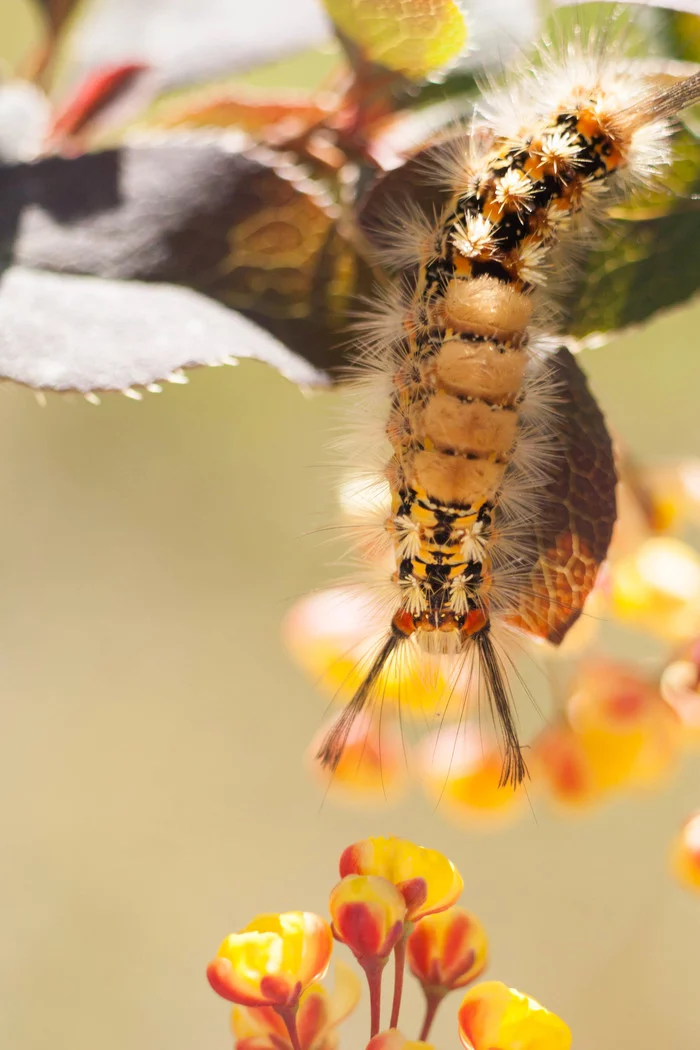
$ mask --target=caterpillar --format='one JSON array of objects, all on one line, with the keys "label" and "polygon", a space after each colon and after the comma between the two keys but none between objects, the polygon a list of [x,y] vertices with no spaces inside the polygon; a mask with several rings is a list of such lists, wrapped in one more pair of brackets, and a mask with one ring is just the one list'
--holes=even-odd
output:
[{"label": "caterpillar", "polygon": [[383,235],[385,261],[396,269],[396,282],[368,321],[358,352],[359,384],[382,404],[379,475],[390,489],[391,511],[377,526],[393,553],[386,635],[351,700],[324,739],[316,758],[333,771],[355,720],[381,694],[383,674],[393,661],[426,653],[454,655],[462,667],[467,660],[491,711],[503,745],[502,784],[518,785],[527,774],[504,663],[497,641],[500,628],[516,629],[558,644],[579,616],[610,542],[615,516],[616,467],[604,420],[573,356],[551,332],[556,330],[556,294],[577,245],[584,245],[610,205],[658,177],[671,159],[671,119],[700,98],[700,73],[678,81],[644,79],[636,67],[574,44],[557,60],[544,50],[538,63],[503,89],[488,92],[479,106],[483,119],[423,153],[422,163],[449,186],[444,204],[434,217],[412,206],[389,222]]}]

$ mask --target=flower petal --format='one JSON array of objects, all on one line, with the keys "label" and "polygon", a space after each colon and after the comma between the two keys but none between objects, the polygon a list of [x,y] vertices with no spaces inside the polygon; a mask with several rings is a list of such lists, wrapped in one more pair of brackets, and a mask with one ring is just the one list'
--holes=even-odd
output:
[{"label": "flower petal", "polygon": [[407,944],[407,961],[412,973],[424,987],[449,991],[466,985],[482,972],[487,963],[488,945],[485,930],[477,918],[465,909],[456,906],[436,914],[427,916],[419,922],[409,936]]},{"label": "flower petal", "polygon": [[352,874],[375,875],[387,879],[400,889],[406,886],[407,920],[414,922],[426,915],[447,908],[456,901],[463,889],[462,877],[453,864],[441,853],[395,837],[378,837],[360,841],[347,848],[341,856],[339,867],[341,876]]},{"label": "flower petal", "polygon": [[411,1041],[406,1039],[401,1032],[396,1029],[390,1029],[390,1030],[380,1033],[371,1040],[366,1049],[367,1050],[435,1050],[432,1044],[421,1041]]},{"label": "flower petal", "polygon": [[361,982],[353,969],[341,961],[337,961],[335,965],[335,982],[333,990],[329,995],[328,1008],[328,1026],[336,1027],[354,1010],[359,1002],[361,994]]},{"label": "flower petal", "polygon": [[671,859],[673,873],[680,883],[689,889],[700,892],[700,811],[697,811],[683,826],[673,845]]},{"label": "flower petal", "polygon": [[224,998],[244,1006],[284,1005],[296,1007],[301,991],[324,974],[332,952],[332,934],[329,926],[320,916],[305,912],[276,913],[256,916],[242,931],[230,935],[222,942],[216,958],[208,965],[207,976],[214,990]]},{"label": "flower petal", "polygon": [[329,904],[335,937],[349,947],[361,963],[367,960],[387,957],[401,935],[406,915],[406,906],[402,895],[392,882],[379,876],[347,875],[331,892]]},{"label": "flower petal", "polygon": [[481,982],[464,995],[458,1016],[460,1039],[465,1050],[569,1050],[571,1043],[571,1033],[567,1025],[557,1016],[544,1008],[535,1000],[499,982]]}]

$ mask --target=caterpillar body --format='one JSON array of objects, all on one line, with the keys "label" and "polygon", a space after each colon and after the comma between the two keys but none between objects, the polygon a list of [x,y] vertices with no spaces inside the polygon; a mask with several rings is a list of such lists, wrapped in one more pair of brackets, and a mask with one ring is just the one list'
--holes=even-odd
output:
[{"label": "caterpillar body", "polygon": [[700,74],[659,88],[642,84],[633,66],[618,68],[571,50],[562,64],[526,74],[515,89],[486,100],[489,121],[451,140],[442,161],[450,183],[449,196],[433,223],[411,210],[388,231],[387,257],[404,271],[362,358],[385,397],[386,460],[381,469],[391,491],[391,512],[380,525],[393,550],[395,599],[387,635],[355,694],[324,741],[318,756],[325,766],[336,767],[355,718],[379,694],[384,669],[403,652],[445,653],[472,660],[503,740],[503,781],[517,784],[526,776],[505,670],[494,641],[493,625],[505,623],[558,644],[579,615],[609,545],[615,516],[615,469],[605,423],[572,356],[547,334],[556,315],[551,290],[571,254],[572,244],[586,237],[609,204],[657,175],[670,158],[668,118],[700,97]]}]

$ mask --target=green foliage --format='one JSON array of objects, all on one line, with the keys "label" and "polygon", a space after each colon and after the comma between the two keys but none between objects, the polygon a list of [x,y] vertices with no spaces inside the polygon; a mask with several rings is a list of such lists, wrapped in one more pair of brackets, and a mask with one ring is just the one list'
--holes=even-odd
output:
[{"label": "green foliage", "polygon": [[686,128],[677,138],[677,159],[667,183],[668,192],[658,191],[628,203],[614,212],[617,222],[603,230],[599,242],[587,258],[580,278],[567,300],[567,327],[575,336],[583,337],[593,333],[611,333],[618,329],[644,322],[660,311],[681,304],[697,293],[700,283],[700,141]]}]

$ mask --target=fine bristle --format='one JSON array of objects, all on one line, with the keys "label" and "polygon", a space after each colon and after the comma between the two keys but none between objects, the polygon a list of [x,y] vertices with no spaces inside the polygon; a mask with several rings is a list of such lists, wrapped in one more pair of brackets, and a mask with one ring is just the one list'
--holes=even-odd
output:
[{"label": "fine bristle", "polygon": [[363,712],[370,701],[373,690],[387,663],[401,642],[401,637],[393,630],[373,662],[364,679],[351,700],[346,706],[323,741],[316,756],[323,767],[333,771],[337,768],[350,732],[356,720]]},{"label": "fine bristle", "polygon": [[376,260],[391,270],[409,270],[416,266],[416,260],[434,253],[436,235],[438,230],[437,217],[428,215],[413,201],[407,197],[398,202],[390,204],[382,219],[382,224],[375,229],[369,230]]},{"label": "fine bristle", "polygon": [[492,714],[495,727],[501,736],[503,748],[503,765],[501,773],[500,786],[510,785],[515,788],[527,777],[527,768],[523,757],[513,713],[512,699],[503,667],[494,647],[489,628],[485,629],[474,636],[479,656],[480,667],[486,699]]}]

